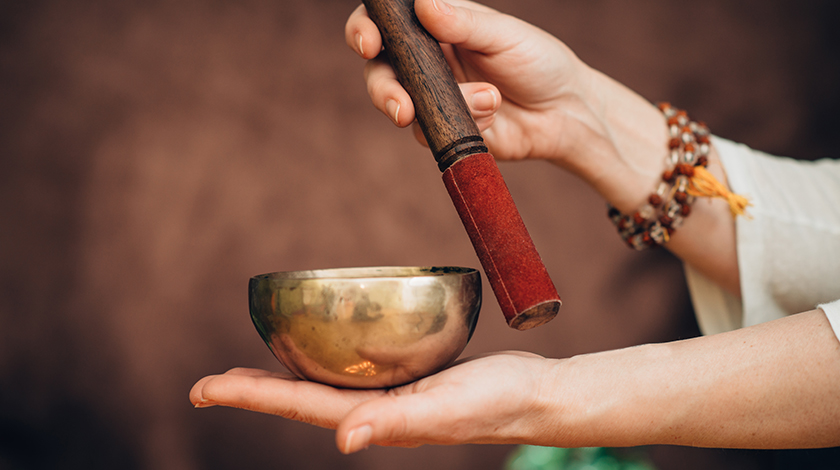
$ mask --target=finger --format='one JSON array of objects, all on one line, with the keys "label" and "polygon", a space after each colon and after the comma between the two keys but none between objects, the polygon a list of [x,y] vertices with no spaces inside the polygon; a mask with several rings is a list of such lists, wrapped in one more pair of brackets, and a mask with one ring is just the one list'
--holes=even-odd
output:
[{"label": "finger", "polygon": [[198,408],[203,407],[214,406],[214,403],[208,402],[204,399],[202,391],[203,388],[206,383],[216,377],[215,375],[211,375],[203,378],[194,384],[190,391],[189,396],[190,401],[194,406]]},{"label": "finger", "polygon": [[509,30],[516,19],[485,6],[471,2],[435,0],[416,0],[415,9],[418,18],[430,34],[443,43],[455,44],[470,50],[491,54],[499,52],[507,47],[507,42],[499,40],[500,32]]},{"label": "finger", "polygon": [[[463,95],[473,117],[478,127],[480,132],[487,130],[495,120],[496,113],[499,109],[502,101],[500,91],[494,86],[487,83],[466,83],[460,85]],[[415,122],[413,128],[415,138],[423,145],[428,147],[428,144],[420,126]]]},{"label": "finger", "polygon": [[228,375],[237,375],[257,377],[265,376],[266,377],[272,377],[288,379],[295,379],[294,373],[286,372],[267,371],[262,369],[244,368],[240,367],[228,370],[225,374]]},{"label": "finger", "polygon": [[419,143],[425,147],[429,148],[429,145],[422,130],[422,129],[417,121],[414,121],[412,125],[412,129],[414,137]]},{"label": "finger", "polygon": [[494,115],[499,109],[501,105],[501,95],[498,89],[494,86],[488,83],[462,83],[460,87],[473,118],[477,120]]},{"label": "finger", "polygon": [[[287,372],[273,372],[260,369],[246,368],[233,368],[224,373],[227,375],[236,375],[256,377],[272,377],[288,379],[293,379],[296,377],[292,374]],[[191,389],[189,396],[191,403],[198,408],[204,407],[215,406],[215,403],[211,402],[204,398],[202,392],[204,384],[218,376],[212,375],[200,379]]]},{"label": "finger", "polygon": [[395,445],[406,447],[414,447],[425,443],[448,444],[458,443],[462,438],[456,430],[449,426],[440,419],[441,396],[427,396],[423,394],[394,395],[390,394],[362,404],[352,410],[337,428],[336,443],[340,451],[347,454],[359,451],[372,444]]},{"label": "finger", "polygon": [[378,55],[382,47],[382,42],[380,34],[377,27],[369,17],[363,4],[358,6],[349,16],[345,26],[345,38],[347,45],[363,58],[368,59],[372,59]]},{"label": "finger", "polygon": [[312,382],[260,374],[254,375],[234,373],[205,377],[192,388],[190,395],[191,401],[199,407],[217,405],[232,407],[270,414],[327,428],[335,428],[342,418],[357,405],[385,393],[377,390],[343,390]]},{"label": "finger", "polygon": [[413,104],[408,94],[399,82],[393,69],[385,60],[378,58],[368,62],[365,68],[365,78],[368,92],[375,107],[385,114],[399,127],[407,127],[414,119],[415,113]]},{"label": "finger", "polygon": [[401,397],[387,396],[374,400],[371,404],[375,407],[369,410],[362,407],[353,410],[353,416],[338,425],[336,435],[336,445],[343,454],[350,454],[366,448],[373,444],[381,442],[386,445],[391,444],[404,443],[409,445],[417,443],[412,439],[406,438],[409,422],[408,412],[403,404],[408,397]]}]

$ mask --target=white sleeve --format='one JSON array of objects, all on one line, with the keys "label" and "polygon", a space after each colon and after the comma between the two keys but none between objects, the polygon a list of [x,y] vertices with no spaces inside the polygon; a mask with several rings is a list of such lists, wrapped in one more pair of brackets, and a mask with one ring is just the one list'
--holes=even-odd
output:
[{"label": "white sleeve", "polygon": [[840,300],[836,300],[836,301],[825,304],[818,305],[825,313],[835,333],[840,340]]},{"label": "white sleeve", "polygon": [[[685,271],[698,321],[704,334],[712,334],[744,326],[748,326],[813,309],[819,304],[840,299],[840,160],[824,160],[809,162],[771,156],[718,137],[712,140],[721,158],[729,184],[734,192],[748,197],[752,205],[747,210],[747,217],[736,218],[736,239],[741,288],[741,298],[730,295],[686,264]],[[840,325],[832,321],[833,328],[840,339]]]}]

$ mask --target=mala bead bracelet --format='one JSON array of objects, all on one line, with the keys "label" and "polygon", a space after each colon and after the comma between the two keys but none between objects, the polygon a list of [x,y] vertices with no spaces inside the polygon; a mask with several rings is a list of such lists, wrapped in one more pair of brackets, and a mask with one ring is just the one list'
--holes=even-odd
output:
[{"label": "mala bead bracelet", "polygon": [[728,201],[733,216],[742,215],[749,204],[746,198],[732,193],[710,173],[706,169],[711,146],[711,135],[706,125],[700,122],[691,121],[685,111],[676,109],[666,102],[657,105],[666,118],[670,137],[668,144],[669,152],[666,169],[663,173],[660,183],[644,205],[632,214],[627,216],[608,204],[608,215],[627,244],[638,251],[667,243],[674,232],[691,212],[691,205],[697,197],[721,197]]}]

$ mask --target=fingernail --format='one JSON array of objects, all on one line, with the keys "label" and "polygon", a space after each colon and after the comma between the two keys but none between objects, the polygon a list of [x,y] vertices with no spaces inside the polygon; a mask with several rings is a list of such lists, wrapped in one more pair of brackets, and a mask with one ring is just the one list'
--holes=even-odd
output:
[{"label": "fingernail", "polygon": [[364,56],[363,39],[362,35],[360,34],[356,34],[356,40],[358,47],[358,51],[361,56]]},{"label": "fingernail", "polygon": [[441,0],[432,0],[433,6],[440,13],[448,15],[452,13],[452,7],[447,3]]},{"label": "fingernail", "polygon": [[496,94],[492,91],[486,90],[474,94],[471,99],[472,106],[474,110],[483,111],[489,111],[495,109],[497,103]]},{"label": "fingernail", "polygon": [[202,400],[195,403],[194,402],[194,406],[196,409],[205,408],[209,407],[216,406],[216,404],[206,400]]},{"label": "fingernail", "polygon": [[395,124],[399,125],[399,117],[400,103],[395,100],[389,100],[386,104],[386,109],[389,115]]},{"label": "fingernail", "polygon": [[348,454],[361,450],[369,446],[370,440],[372,436],[372,429],[370,425],[363,425],[349,432],[345,441],[343,453]]}]

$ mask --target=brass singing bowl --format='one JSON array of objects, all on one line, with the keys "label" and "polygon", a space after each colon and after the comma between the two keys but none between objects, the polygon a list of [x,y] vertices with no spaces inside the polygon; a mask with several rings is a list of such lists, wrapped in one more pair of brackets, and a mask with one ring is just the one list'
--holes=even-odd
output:
[{"label": "brass singing bowl", "polygon": [[480,273],[476,269],[456,267],[368,267],[270,273],[253,277],[249,282],[250,315],[259,333],[278,360],[299,378],[347,388],[384,388],[404,384],[432,374],[444,368],[458,357],[472,336],[478,317],[482,298]]}]

